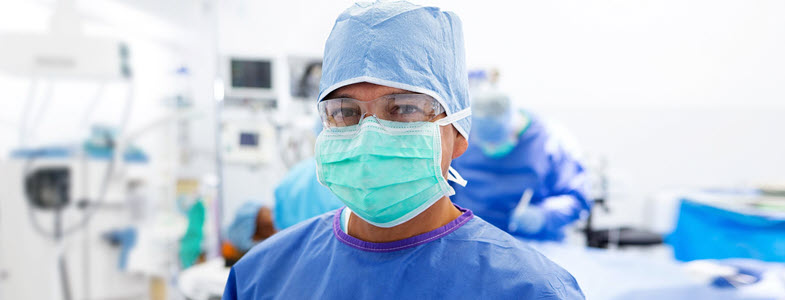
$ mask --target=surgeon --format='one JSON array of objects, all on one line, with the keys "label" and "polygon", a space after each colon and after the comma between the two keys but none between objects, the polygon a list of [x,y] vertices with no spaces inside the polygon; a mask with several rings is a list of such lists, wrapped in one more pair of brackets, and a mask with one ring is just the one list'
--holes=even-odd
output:
[{"label": "surgeon", "polygon": [[584,299],[575,280],[569,273],[517,239],[487,223],[469,210],[452,204],[448,196],[454,193],[446,179],[464,183],[459,175],[450,168],[451,161],[465,151],[471,123],[461,22],[455,14],[432,7],[423,7],[404,2],[357,3],[339,15],[325,45],[323,74],[317,105],[325,127],[317,139],[315,152],[318,178],[345,206],[284,230],[256,246],[231,269],[222,299]]},{"label": "surgeon", "polygon": [[490,223],[514,235],[533,240],[560,241],[564,238],[564,227],[579,218],[582,212],[590,209],[587,186],[588,177],[581,163],[536,116],[526,111],[514,109],[508,96],[494,88],[484,88],[474,93],[472,98],[473,122],[471,141],[465,153],[453,162],[453,166],[469,183],[465,186],[451,184],[456,193],[452,200],[457,204],[467,208]]}]

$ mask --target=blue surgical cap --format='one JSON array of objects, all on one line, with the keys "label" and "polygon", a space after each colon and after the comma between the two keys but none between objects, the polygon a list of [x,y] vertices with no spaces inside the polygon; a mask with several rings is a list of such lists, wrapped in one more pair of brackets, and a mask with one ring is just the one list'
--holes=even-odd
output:
[{"label": "blue surgical cap", "polygon": [[259,242],[253,241],[253,236],[256,231],[257,224],[256,221],[259,210],[264,206],[260,203],[251,201],[247,201],[242,206],[237,209],[235,218],[227,230],[226,234],[230,242],[240,251],[247,251]]},{"label": "blue surgical cap", "polygon": [[[468,81],[461,21],[455,13],[442,11],[435,7],[424,7],[405,2],[374,2],[356,4],[344,11],[337,19],[325,46],[323,70],[320,86],[319,101],[338,88],[360,82],[367,82],[430,95],[442,104],[448,115],[469,113]],[[465,117],[452,124],[467,140],[471,124],[471,117]]]}]

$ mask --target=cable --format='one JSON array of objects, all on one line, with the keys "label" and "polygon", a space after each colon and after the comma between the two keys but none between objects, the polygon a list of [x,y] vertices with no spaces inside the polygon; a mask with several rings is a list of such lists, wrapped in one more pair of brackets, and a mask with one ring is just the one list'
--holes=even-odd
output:
[{"label": "cable", "polygon": [[81,121],[80,128],[84,129],[88,126],[88,122],[91,118],[100,100],[106,85],[106,82],[101,82],[98,88],[94,97],[89,103],[87,108],[82,116]]},{"label": "cable", "polygon": [[28,95],[22,110],[21,114],[21,118],[19,122],[19,132],[18,141],[20,147],[24,147],[26,143],[27,120],[29,116],[31,108],[36,101],[36,93],[38,83],[38,79],[35,77],[33,77],[28,91]]},{"label": "cable", "polygon": [[[82,255],[83,255],[82,266],[83,270],[82,277],[83,289],[85,298],[90,298],[91,294],[90,279],[90,252],[89,223],[87,223],[81,228],[84,230],[83,235],[83,248]],[[88,107],[83,114],[79,128],[84,132],[89,132],[89,122],[103,94],[106,83],[102,81],[99,85],[92,100],[88,103]],[[85,193],[90,190],[89,185],[88,159],[87,155],[84,151],[80,151],[79,157],[83,171],[82,174],[82,191]]]},{"label": "cable", "polygon": [[33,124],[28,124],[26,131],[27,131],[26,138],[31,138],[35,140],[38,127],[42,122],[40,122],[43,117],[48,109],[53,99],[52,94],[54,82],[48,80],[45,90],[43,98],[38,106],[36,113],[30,120]]},{"label": "cable", "polygon": [[[100,206],[104,204],[109,185],[115,169],[117,160],[123,160],[122,152],[124,152],[124,146],[118,146],[117,140],[112,140],[109,146],[113,151],[114,157],[109,160],[99,192],[97,200],[92,204],[87,207],[81,220],[72,226],[64,228],[61,232],[60,236],[64,238],[79,230],[87,224],[92,218]],[[56,239],[56,233],[47,231],[39,223],[29,199],[27,199],[28,215],[32,226],[36,232],[45,237],[52,239]],[[133,102],[133,84],[130,84],[125,107],[118,132],[118,136],[122,135],[127,125],[130,115],[130,108]],[[24,177],[27,178],[30,174],[30,170],[35,158],[32,156],[26,160],[23,170]],[[26,193],[24,197],[28,198]],[[82,151],[82,155],[86,156]]]}]

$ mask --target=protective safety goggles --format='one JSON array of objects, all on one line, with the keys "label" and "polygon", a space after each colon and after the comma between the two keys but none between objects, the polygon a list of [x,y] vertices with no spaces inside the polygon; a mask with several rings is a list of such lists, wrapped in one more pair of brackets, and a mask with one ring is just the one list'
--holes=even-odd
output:
[{"label": "protective safety goggles", "polygon": [[325,128],[345,127],[359,124],[364,117],[371,115],[383,120],[398,122],[430,122],[446,111],[433,97],[423,94],[413,94],[391,94],[369,101],[362,101],[350,98],[334,98],[321,101],[318,105],[319,114]]}]

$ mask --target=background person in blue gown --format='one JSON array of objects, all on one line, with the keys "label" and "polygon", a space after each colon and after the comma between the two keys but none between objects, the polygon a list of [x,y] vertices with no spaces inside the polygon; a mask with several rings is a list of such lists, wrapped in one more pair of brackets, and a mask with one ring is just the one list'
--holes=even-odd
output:
[{"label": "background person in blue gown", "polygon": [[509,97],[494,88],[485,88],[474,93],[472,98],[473,120],[471,143],[464,154],[453,162],[453,166],[469,182],[465,187],[452,184],[457,193],[452,198],[455,203],[469,209],[490,223],[508,232],[528,239],[561,241],[564,237],[563,227],[580,218],[582,212],[590,210],[591,202],[588,195],[588,177],[583,166],[538,117],[526,111],[514,109]]}]

